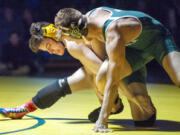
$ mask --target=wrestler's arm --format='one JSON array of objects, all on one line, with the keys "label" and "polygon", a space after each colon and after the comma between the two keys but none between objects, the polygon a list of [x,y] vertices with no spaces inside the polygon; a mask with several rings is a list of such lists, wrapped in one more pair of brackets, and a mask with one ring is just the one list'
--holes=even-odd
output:
[{"label": "wrestler's arm", "polygon": [[106,75],[107,80],[104,91],[104,95],[102,107],[98,121],[96,123],[94,130],[98,132],[102,130],[101,128],[107,124],[107,121],[112,108],[112,104],[114,99],[113,97],[115,96],[118,82],[125,77],[131,72],[131,69],[129,64],[126,59],[125,52],[125,45],[129,42],[133,40],[138,37],[141,32],[141,26],[138,21],[132,21],[129,22],[125,20],[121,20],[125,22],[124,23],[120,23],[116,24],[116,23],[111,24],[111,25],[106,33],[107,40],[106,45],[106,49],[109,60],[108,62],[107,77]]},{"label": "wrestler's arm", "polygon": [[76,42],[72,41],[67,41],[66,39],[66,43],[67,49],[71,56],[79,60],[82,64],[83,65],[87,67],[89,71],[90,71],[94,74],[96,75],[98,73],[99,69],[103,62],[92,50],[82,43],[77,44]]}]

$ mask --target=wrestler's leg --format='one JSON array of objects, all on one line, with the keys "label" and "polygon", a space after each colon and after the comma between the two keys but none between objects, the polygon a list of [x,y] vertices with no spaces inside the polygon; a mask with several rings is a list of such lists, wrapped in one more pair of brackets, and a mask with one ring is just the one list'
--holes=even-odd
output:
[{"label": "wrestler's leg", "polygon": [[30,112],[34,111],[38,108],[43,109],[47,108],[51,106],[58,100],[68,94],[71,94],[72,92],[76,92],[76,91],[88,89],[92,88],[91,85],[90,75],[89,75],[85,72],[84,68],[80,68],[80,69],[76,71],[73,75],[67,78],[59,79],[43,88],[32,98],[32,100],[25,104],[19,107],[15,108],[0,108],[0,114],[4,115],[6,117],[17,119],[21,118],[26,114]]},{"label": "wrestler's leg", "polygon": [[73,74],[67,78],[68,83],[72,93],[83,90],[91,89],[95,88],[94,87],[93,75],[89,72],[83,67],[79,69]]},{"label": "wrestler's leg", "polygon": [[134,82],[134,83],[129,84],[128,87],[130,91],[135,97],[138,102],[139,104],[140,102],[140,107],[130,99],[128,99],[131,109],[132,116],[135,124],[137,126],[152,126],[154,123],[156,119],[156,110],[152,102],[150,97],[147,92],[147,89],[145,84],[141,83]]},{"label": "wrestler's leg", "polygon": [[176,86],[180,87],[180,49],[177,47],[175,42],[173,38],[171,33],[167,30],[162,34],[164,35],[162,38],[162,36],[151,46],[155,46],[153,48],[152,54],[155,58],[163,67],[168,74],[171,79]]},{"label": "wrestler's leg", "polygon": [[152,126],[154,123],[156,119],[156,110],[153,104],[149,95],[148,94],[147,89],[145,84],[146,76],[146,69],[144,68],[141,69],[133,73],[129,76],[124,79],[124,80],[120,82],[120,90],[127,98],[130,105],[132,115],[134,122],[136,126]]},{"label": "wrestler's leg", "polygon": [[166,72],[167,72],[169,76],[176,86],[180,87],[180,52],[176,51],[172,51],[174,52],[171,52],[164,56],[164,58],[162,60],[162,65]]}]

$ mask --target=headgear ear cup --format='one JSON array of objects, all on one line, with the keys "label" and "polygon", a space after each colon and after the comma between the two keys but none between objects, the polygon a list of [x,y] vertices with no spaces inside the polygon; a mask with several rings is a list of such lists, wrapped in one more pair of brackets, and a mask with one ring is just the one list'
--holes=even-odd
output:
[{"label": "headgear ear cup", "polygon": [[42,27],[41,32],[42,32],[42,36],[47,37],[53,38],[54,40],[59,41],[59,40],[56,35],[57,35],[57,34],[59,30],[60,29],[58,29],[52,24],[47,25],[49,26]]},{"label": "headgear ear cup", "polygon": [[78,27],[81,31],[83,29],[84,25],[82,22],[82,17],[81,17],[78,22]]},{"label": "headgear ear cup", "polygon": [[78,24],[78,26],[80,30],[85,29],[87,26],[87,19],[83,16],[79,19]]},{"label": "headgear ear cup", "polygon": [[69,33],[71,37],[76,38],[82,38],[83,35],[85,37],[86,36],[88,32],[87,25],[87,19],[85,17],[81,16],[81,18],[77,21],[79,22],[73,22],[71,23]]},{"label": "headgear ear cup", "polygon": [[71,37],[76,38],[81,38],[82,36],[81,30],[79,28],[77,24],[73,23],[71,23],[71,26],[69,27],[71,27],[69,32]]}]

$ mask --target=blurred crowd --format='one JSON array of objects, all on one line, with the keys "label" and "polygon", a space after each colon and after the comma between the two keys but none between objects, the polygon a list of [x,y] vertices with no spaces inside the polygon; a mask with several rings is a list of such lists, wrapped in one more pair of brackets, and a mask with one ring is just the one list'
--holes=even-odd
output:
[{"label": "blurred crowd", "polygon": [[180,47],[180,29],[180,0],[118,0],[68,0],[64,1],[60,0],[0,0],[0,61],[0,75],[35,75],[43,73],[44,69],[43,70],[44,64],[54,59],[58,60],[59,62],[69,60],[74,60],[67,53],[63,56],[51,56],[43,51],[37,55],[31,52],[28,46],[28,41],[30,36],[29,31],[30,26],[32,22],[43,21],[53,22],[53,18],[60,8],[70,7],[75,8],[79,10],[84,13],[94,8],[101,6],[107,6],[120,9],[129,10],[136,10],[145,12],[162,22],[172,33],[178,46]]}]

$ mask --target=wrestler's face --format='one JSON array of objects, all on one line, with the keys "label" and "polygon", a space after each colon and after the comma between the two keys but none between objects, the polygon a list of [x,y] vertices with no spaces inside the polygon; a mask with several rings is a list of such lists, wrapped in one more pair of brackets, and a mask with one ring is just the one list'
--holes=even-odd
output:
[{"label": "wrestler's face", "polygon": [[65,51],[65,45],[64,47],[63,43],[59,42],[57,42],[49,38],[44,38],[39,47],[40,50],[49,52],[50,54],[63,55]]}]

